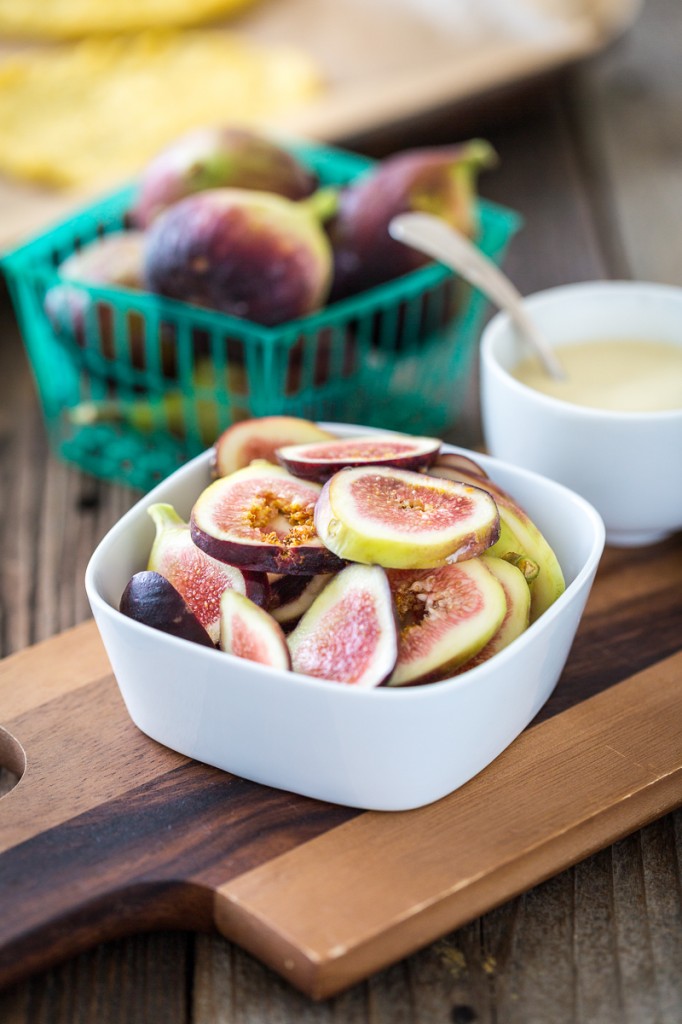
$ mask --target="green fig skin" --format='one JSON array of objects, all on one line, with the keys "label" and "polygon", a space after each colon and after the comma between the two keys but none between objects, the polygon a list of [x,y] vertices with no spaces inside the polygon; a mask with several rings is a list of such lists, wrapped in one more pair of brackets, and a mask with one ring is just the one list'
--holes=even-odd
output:
[{"label": "green fig skin", "polygon": [[198,129],[181,137],[165,148],[147,165],[140,178],[137,199],[131,214],[134,225],[146,229],[162,211],[189,195],[210,189],[224,187],[248,189],[276,193],[292,200],[304,199],[317,189],[317,176],[292,154],[274,141],[256,132],[242,128],[217,126]]},{"label": "green fig skin", "polygon": [[172,206],[155,220],[148,233],[145,261],[145,280],[150,290],[159,294],[270,326],[305,316],[321,307],[326,301],[331,281],[332,257],[330,246],[312,202],[297,203],[271,193],[236,189],[212,189],[189,197]]},{"label": "green fig skin", "polygon": [[330,301],[346,297],[400,276],[424,265],[429,258],[391,237],[388,230],[391,219],[399,214],[412,211],[430,212],[470,237],[476,236],[477,228],[475,195],[477,172],[495,162],[495,153],[488,143],[481,139],[459,145],[409,150],[395,154],[382,161],[373,172],[347,187],[339,196],[339,209],[328,227],[334,253],[334,276]]}]

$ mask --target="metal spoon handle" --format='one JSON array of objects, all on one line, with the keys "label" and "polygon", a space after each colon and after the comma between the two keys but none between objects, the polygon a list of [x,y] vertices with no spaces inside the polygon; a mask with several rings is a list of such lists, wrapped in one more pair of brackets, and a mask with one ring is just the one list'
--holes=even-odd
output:
[{"label": "metal spoon handle", "polygon": [[545,341],[523,306],[523,298],[508,278],[464,236],[451,227],[440,218],[427,213],[406,213],[393,217],[388,229],[393,238],[411,246],[454,270],[483,292],[497,305],[507,311],[540,360],[546,372],[555,379],[563,379],[565,374],[555,354]]}]

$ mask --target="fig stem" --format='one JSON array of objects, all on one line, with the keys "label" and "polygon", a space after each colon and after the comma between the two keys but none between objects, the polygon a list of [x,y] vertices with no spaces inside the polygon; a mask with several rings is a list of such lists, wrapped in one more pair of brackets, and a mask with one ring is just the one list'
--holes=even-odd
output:
[{"label": "fig stem", "polygon": [[335,187],[324,187],[319,189],[310,196],[298,202],[298,205],[306,208],[314,218],[321,223],[324,223],[332,218],[338,209],[339,197],[339,189]]}]

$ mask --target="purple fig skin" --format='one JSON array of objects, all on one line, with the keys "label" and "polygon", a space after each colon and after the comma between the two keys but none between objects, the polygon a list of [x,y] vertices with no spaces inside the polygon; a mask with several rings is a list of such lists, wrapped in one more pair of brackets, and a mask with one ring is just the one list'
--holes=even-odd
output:
[{"label": "purple fig skin", "polygon": [[183,136],[161,151],[147,166],[141,175],[137,199],[131,214],[133,223],[139,228],[146,229],[163,210],[189,195],[209,189],[225,187],[251,189],[275,193],[292,200],[300,200],[312,194],[318,186],[317,176],[280,145],[258,133],[242,128],[216,126],[198,129]]},{"label": "purple fig skin", "polygon": [[434,468],[444,468],[456,471],[459,471],[485,479],[488,479],[488,474],[479,464],[472,459],[460,453],[452,452],[439,453],[433,464]]},{"label": "purple fig skin", "polygon": [[477,230],[475,207],[475,178],[478,170],[494,162],[495,154],[489,144],[479,139],[465,144],[409,150],[395,154],[382,161],[374,172],[347,187],[340,195],[338,211],[328,227],[334,253],[334,275],[330,299],[336,301],[410,272],[428,263],[428,257],[391,237],[388,228],[391,219],[402,212],[421,211],[433,213],[472,238]]},{"label": "purple fig skin", "polygon": [[324,482],[337,472],[347,467],[374,465],[391,466],[415,471],[425,469],[433,463],[441,446],[439,439],[403,435],[385,438],[369,437],[283,446],[276,450],[277,461],[291,473],[301,478]]},{"label": "purple fig skin", "polygon": [[192,519],[190,520],[191,535],[195,545],[214,558],[245,570],[249,569],[259,572],[310,576],[336,572],[346,564],[340,559],[325,547],[321,541],[317,543],[285,548],[274,544],[243,545],[236,541],[218,539],[200,529]]},{"label": "purple fig skin", "polygon": [[151,627],[186,640],[214,648],[215,646],[210,636],[184,601],[180,594],[164,576],[153,571],[146,570],[133,575],[123,592],[119,607],[122,614]]},{"label": "purple fig skin", "polygon": [[272,326],[307,315],[322,306],[326,300],[331,282],[332,256],[326,235],[311,209],[274,194],[238,189],[213,189],[190,196],[169,208],[155,220],[148,232],[145,260],[145,278],[148,288],[156,293],[268,326]]}]

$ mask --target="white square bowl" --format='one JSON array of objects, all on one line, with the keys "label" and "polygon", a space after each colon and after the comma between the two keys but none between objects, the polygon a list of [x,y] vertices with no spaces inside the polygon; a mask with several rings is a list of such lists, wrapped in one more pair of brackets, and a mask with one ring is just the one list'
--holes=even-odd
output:
[{"label": "white square bowl", "polygon": [[[453,679],[414,687],[363,689],[272,669],[180,639],[127,618],[118,611],[119,599],[131,575],[146,567],[155,529],[145,509],[154,502],[170,502],[186,520],[199,493],[210,481],[210,452],[205,452],[169,477],[137,503],[106,535],[92,555],[85,576],[87,594],[127,710],[135,724],[147,735],[174,750],[247,779],[314,798],[365,809],[404,810],[428,804],[457,789],[493,761],[525,728],[553,691],[569,653],[604,547],[604,526],[591,504],[556,482],[477,453],[469,453],[524,507],[556,552],[567,582],[566,592],[512,644],[485,663]],[[368,428],[322,424],[338,436],[369,433]],[[444,450],[465,451],[445,444]]]}]

